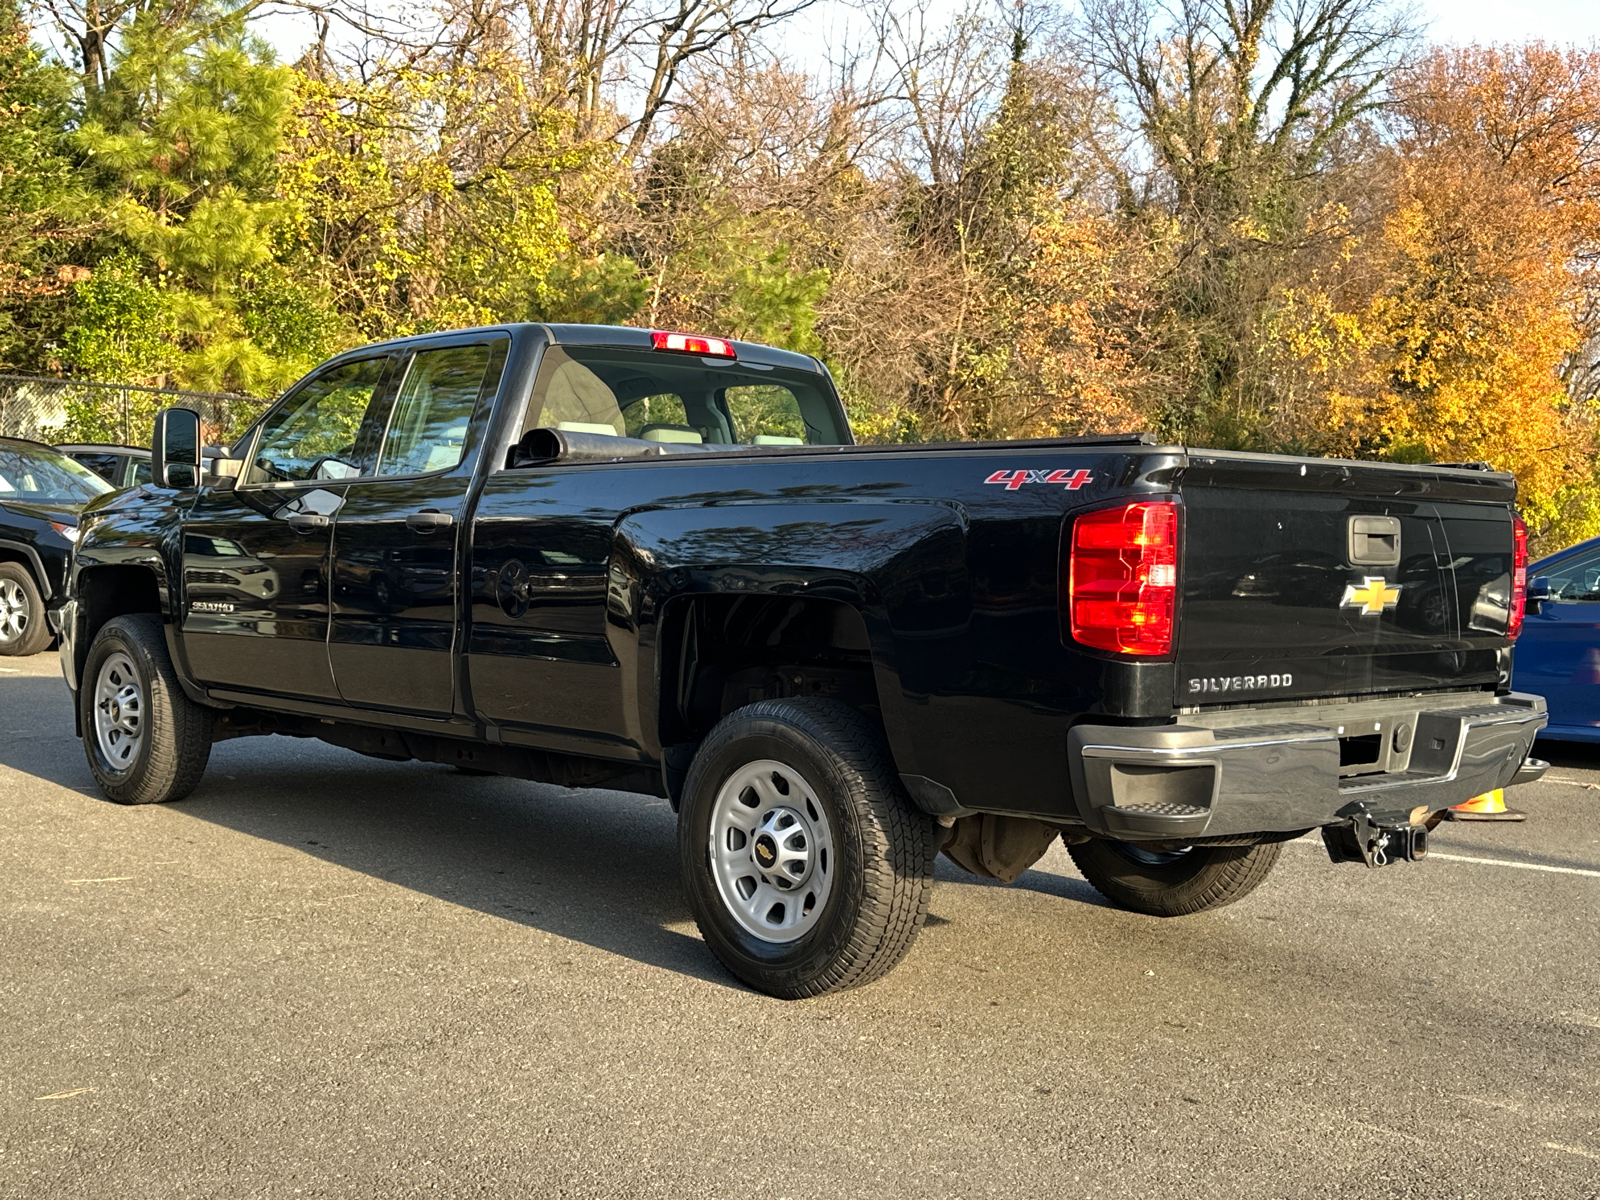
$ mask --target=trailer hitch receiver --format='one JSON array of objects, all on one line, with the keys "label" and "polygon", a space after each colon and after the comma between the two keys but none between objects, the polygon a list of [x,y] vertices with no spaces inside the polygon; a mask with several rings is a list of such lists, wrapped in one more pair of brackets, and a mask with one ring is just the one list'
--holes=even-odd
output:
[{"label": "trailer hitch receiver", "polygon": [[1348,818],[1347,822],[1322,828],[1321,833],[1331,862],[1360,862],[1375,868],[1401,861],[1417,861],[1427,856],[1428,827],[1425,823],[1430,815],[1425,807],[1408,811],[1377,810],[1367,801],[1353,803],[1340,813]]}]

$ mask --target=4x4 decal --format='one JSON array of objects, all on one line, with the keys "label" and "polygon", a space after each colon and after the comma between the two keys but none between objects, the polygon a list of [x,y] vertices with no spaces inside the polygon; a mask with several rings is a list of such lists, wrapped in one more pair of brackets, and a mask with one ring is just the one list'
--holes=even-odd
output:
[{"label": "4x4 decal", "polygon": [[1077,490],[1092,480],[1093,476],[1088,470],[1080,469],[1073,471],[1058,469],[1053,471],[1037,470],[1002,470],[994,472],[984,482],[988,484],[1003,484],[1007,490],[1018,490],[1025,484],[1043,483],[1063,486],[1070,490]]}]

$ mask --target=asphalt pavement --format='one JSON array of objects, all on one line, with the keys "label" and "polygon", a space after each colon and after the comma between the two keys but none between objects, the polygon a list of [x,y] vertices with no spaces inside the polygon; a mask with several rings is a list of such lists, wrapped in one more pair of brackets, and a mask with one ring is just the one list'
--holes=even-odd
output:
[{"label": "asphalt pavement", "polygon": [[1546,781],[1510,793],[1526,824],[1441,826],[1430,861],[1375,870],[1329,863],[1318,842],[1297,841],[1256,894],[1218,913],[1164,921],[1111,909],[1082,881],[1059,846],[1010,888],[977,880],[942,861],[929,924],[906,963],[877,985],[816,1001],[780,1003],[735,984],[701,944],[676,881],[673,815],[664,801],[459,775],[435,765],[384,763],[313,742],[274,737],[220,743],[197,793],[174,806],[122,808],[99,797],[85,762],[53,653],[0,664],[0,1197],[791,1197],[1380,1197],[1600,1197],[1600,752],[1542,747],[1558,764]]}]

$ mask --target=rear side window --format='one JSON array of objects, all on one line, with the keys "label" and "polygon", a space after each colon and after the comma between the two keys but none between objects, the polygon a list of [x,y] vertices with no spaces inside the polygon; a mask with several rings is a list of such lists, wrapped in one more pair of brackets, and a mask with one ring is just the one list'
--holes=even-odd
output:
[{"label": "rear side window", "polygon": [[490,370],[494,347],[487,343],[420,351],[412,359],[392,409],[379,460],[378,475],[403,475],[445,470],[458,466],[464,453],[468,427]]},{"label": "rear side window", "polygon": [[1576,555],[1547,570],[1538,573],[1549,577],[1553,597],[1559,600],[1593,602],[1600,602],[1600,550]]},{"label": "rear side window", "polygon": [[522,431],[540,427],[674,443],[733,445],[839,445],[847,441],[837,403],[823,378],[808,372],[765,368],[660,352],[557,346],[546,349]]}]

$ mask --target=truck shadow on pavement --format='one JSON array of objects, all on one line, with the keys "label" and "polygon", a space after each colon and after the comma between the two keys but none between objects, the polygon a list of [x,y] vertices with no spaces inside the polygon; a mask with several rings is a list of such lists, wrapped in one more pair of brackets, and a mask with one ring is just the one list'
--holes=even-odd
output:
[{"label": "truck shadow on pavement", "polygon": [[[729,988],[739,987],[698,939],[678,883],[674,815],[665,800],[600,791],[576,791],[496,777],[469,777],[432,764],[382,762],[313,741],[278,737],[228,740],[214,746],[208,769],[193,794],[162,809],[246,834],[436,898]],[[115,809],[98,791],[72,727],[69,697],[59,678],[0,677],[0,765],[72,790]],[[130,822],[147,814],[126,809]]]},{"label": "truck shadow on pavement", "polygon": [[[465,776],[440,765],[373,760],[316,741],[278,737],[229,740],[215,745],[207,772],[190,798],[164,807],[169,811],[277,844],[413,891],[725,987],[743,989],[717,962],[696,934],[678,879],[675,815],[665,800],[617,792],[567,789],[500,777]],[[68,696],[59,678],[5,678],[0,735],[0,764],[117,807],[99,795],[72,727]],[[1081,880],[1035,870],[1013,885],[1077,901],[1105,903]],[[937,877],[943,885],[1006,886],[969,875],[940,859]]]},{"label": "truck shadow on pavement", "polygon": [[192,797],[176,806],[186,814],[301,851],[350,870],[650,965],[729,987],[739,987],[698,939],[678,883],[674,815],[665,801],[619,793],[571,790],[497,777],[469,777],[437,765],[371,761],[331,747],[272,738],[216,746],[210,771]]}]

